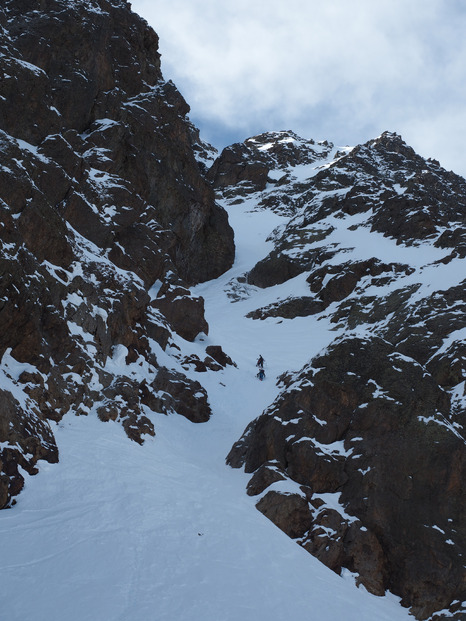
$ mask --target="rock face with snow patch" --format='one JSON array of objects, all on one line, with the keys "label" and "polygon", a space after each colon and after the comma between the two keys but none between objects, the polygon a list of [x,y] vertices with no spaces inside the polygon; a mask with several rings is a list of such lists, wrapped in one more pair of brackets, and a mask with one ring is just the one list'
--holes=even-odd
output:
[{"label": "rock face with snow patch", "polygon": [[441,168],[438,162],[425,160],[419,156],[396,135],[387,132],[379,138],[347,152],[334,150],[330,166],[328,159],[321,167],[315,165],[309,178],[303,180],[303,170],[293,174],[293,166],[288,167],[288,184],[266,192],[259,199],[259,205],[273,206],[278,211],[290,211],[290,205],[297,214],[275,238],[275,247],[271,254],[254,267],[248,276],[249,282],[260,287],[265,287],[279,283],[322,264],[334,255],[334,247],[331,242],[332,222],[333,217],[356,216],[354,226],[365,227],[407,245],[417,244],[425,239],[443,248],[451,248],[451,253],[443,260],[451,260],[457,256],[464,256],[464,215],[466,207],[466,183],[464,179]]},{"label": "rock face with snow patch", "polygon": [[[179,375],[171,379],[158,362],[155,352],[170,349],[178,338],[191,340],[208,331],[201,299],[192,298],[188,286],[220,275],[232,264],[234,253],[233,235],[225,211],[216,204],[213,192],[202,173],[206,165],[196,161],[212,155],[186,116],[190,109],[174,85],[162,79],[157,35],[121,0],[50,0],[42,3],[7,0],[0,9],[1,45],[0,124],[0,229],[2,249],[0,260],[0,348],[2,397],[0,435],[0,508],[8,505],[23,483],[17,465],[32,473],[38,459],[57,460],[57,451],[49,421],[59,421],[69,410],[81,415],[93,411],[103,420],[120,420],[129,436],[138,442],[155,433],[151,413],[179,412],[196,421],[206,420],[211,413],[203,387]],[[192,411],[186,391],[201,397]]]},{"label": "rock face with snow patch", "polygon": [[[223,193],[224,197],[233,198],[266,189],[267,184],[273,184],[279,186],[286,185],[290,180],[289,173],[291,169],[295,170],[301,166],[305,166],[326,158],[334,146],[326,141],[316,143],[312,140],[304,140],[291,131],[285,131],[279,133],[273,132],[262,134],[248,139],[243,143],[237,143],[224,149],[208,171],[207,176],[212,182],[215,188]],[[278,193],[284,204],[293,197],[290,192]],[[272,206],[277,200],[276,195],[270,203],[270,196],[264,196],[263,206]]]},{"label": "rock face with snow patch", "polygon": [[[249,313],[251,320],[285,321],[308,316],[334,326],[335,341],[301,370],[281,377],[281,395],[245,431],[228,456],[228,463],[252,474],[247,493],[258,497],[257,508],[307,550],[339,573],[345,568],[357,575],[357,581],[377,595],[392,590],[419,619],[430,618],[437,611],[448,608],[453,618],[464,619],[462,603],[466,598],[466,578],[463,555],[466,547],[466,526],[463,491],[466,484],[464,339],[466,334],[464,256],[466,213],[466,181],[432,161],[421,158],[396,135],[388,133],[354,149],[336,149],[330,144],[321,160],[312,153],[306,166],[268,160],[269,184],[248,189],[247,202],[288,216],[288,221],[269,236],[275,248],[242,278],[251,289],[279,287],[292,282],[304,295],[282,297]],[[244,183],[236,190],[221,181],[230,178],[227,170],[217,181],[222,199],[233,205],[244,198]],[[294,138],[286,132],[252,139],[271,153]],[[267,160],[261,150],[257,161]],[[296,148],[303,148],[303,141],[296,140]]]}]

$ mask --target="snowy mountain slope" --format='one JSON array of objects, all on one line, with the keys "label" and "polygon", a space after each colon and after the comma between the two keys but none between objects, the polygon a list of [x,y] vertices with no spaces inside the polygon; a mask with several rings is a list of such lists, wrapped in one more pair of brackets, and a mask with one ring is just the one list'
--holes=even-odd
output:
[{"label": "snowy mountain slope", "polygon": [[[162,79],[156,34],[121,0],[22,2],[7,0],[0,9],[0,63],[5,79],[0,82],[0,505],[3,580],[2,601],[9,618],[144,619],[252,618],[397,619],[409,616],[393,596],[376,598],[391,590],[419,619],[464,618],[465,472],[464,281],[466,182],[416,154],[397,135],[388,133],[354,149],[300,138],[291,132],[270,132],[226,149],[210,167],[214,154],[187,118],[189,107],[172,83]],[[258,382],[254,362],[260,353],[266,358],[266,382]],[[225,208],[236,231],[234,243]]]},{"label": "snowy mountain slope", "polygon": [[[251,300],[235,302],[229,296],[229,282],[254,264],[271,246],[263,238],[282,219],[270,212],[251,212],[247,206],[230,210],[231,221],[236,230],[237,260],[232,270],[216,280],[196,287],[195,294],[203,293],[211,332],[190,344],[177,341],[188,353],[202,355],[207,343],[225,342],[224,348],[239,365],[217,372],[196,373],[193,369],[186,371],[192,378],[201,378],[208,391],[213,414],[209,422],[197,426],[180,417],[156,416],[157,435],[140,446],[128,440],[116,422],[100,423],[93,409],[86,418],[68,415],[53,428],[60,451],[60,465],[40,464],[41,475],[27,478],[26,489],[12,510],[0,512],[2,582],[1,589],[2,609],[9,619],[18,620],[33,615],[37,620],[84,619],[180,620],[211,619],[280,620],[289,615],[296,619],[397,620],[410,617],[393,597],[378,598],[354,586],[352,577],[340,578],[300,548],[254,509],[254,502],[244,494],[245,477],[225,465],[225,455],[246,424],[266,407],[276,395],[275,377],[287,369],[298,367],[328,342],[330,335],[322,329],[319,339],[302,340],[300,326],[291,321],[280,333],[280,325],[253,322],[244,317]],[[155,352],[167,366],[181,371],[174,347],[162,352],[154,343]],[[267,381],[260,383],[255,377],[255,358],[261,351],[266,359]]]},{"label": "snowy mountain slope", "polygon": [[[253,376],[256,341],[237,342],[232,329],[226,342],[245,369],[233,367],[219,349],[222,324],[202,340],[195,337],[206,329],[203,300],[192,295],[187,285],[216,277],[232,265],[233,235],[202,174],[213,155],[186,117],[189,108],[173,84],[162,79],[156,34],[120,0],[25,2],[9,0],[0,7],[0,62],[4,78],[0,84],[0,275],[0,506],[10,508],[0,512],[2,615],[9,619],[158,619],[281,618],[292,609],[296,618],[309,618],[309,610],[336,619],[349,611],[350,618],[406,618],[406,614],[393,599],[381,600],[356,589],[313,560],[257,512],[242,491],[244,478],[225,466],[225,455],[246,424],[263,410],[277,392],[272,380],[261,393]],[[223,295],[222,321],[234,305]],[[196,433],[192,420],[207,421]],[[253,266],[246,255],[240,271]],[[208,318],[218,314],[209,301]]]}]

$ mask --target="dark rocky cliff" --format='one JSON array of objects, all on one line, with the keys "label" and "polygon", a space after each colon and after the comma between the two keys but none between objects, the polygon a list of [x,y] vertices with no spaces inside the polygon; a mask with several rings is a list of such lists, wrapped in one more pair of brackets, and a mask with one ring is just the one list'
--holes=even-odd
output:
[{"label": "dark rocky cliff", "polygon": [[[188,286],[217,276],[230,267],[234,256],[233,234],[223,209],[218,206],[195,155],[200,149],[198,133],[186,116],[190,108],[172,83],[163,80],[156,33],[121,0],[58,0],[24,1],[8,0],[0,7],[0,233],[2,249],[0,260],[0,355],[4,390],[0,390],[0,507],[7,506],[23,485],[18,465],[33,474],[38,459],[58,460],[58,453],[48,420],[58,421],[68,410],[83,415],[93,408],[103,420],[120,419],[130,437],[141,443],[144,434],[155,434],[150,411],[178,411],[194,421],[208,420],[210,412],[206,393],[198,384],[160,368],[150,343],[166,349],[174,332],[189,340],[208,330],[201,299],[192,298]],[[124,372],[117,374],[109,367],[116,356],[123,359]],[[146,371],[143,382],[134,372],[136,365]],[[205,393],[193,404],[192,393]]]}]

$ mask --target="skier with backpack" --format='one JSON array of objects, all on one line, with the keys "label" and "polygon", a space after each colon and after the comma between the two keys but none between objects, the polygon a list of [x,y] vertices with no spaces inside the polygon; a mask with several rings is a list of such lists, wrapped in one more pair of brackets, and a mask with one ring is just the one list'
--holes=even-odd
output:
[{"label": "skier with backpack", "polygon": [[260,355],[257,361],[256,366],[259,367],[259,372],[258,370],[257,376],[261,381],[265,379],[264,363],[264,359],[262,355]]}]

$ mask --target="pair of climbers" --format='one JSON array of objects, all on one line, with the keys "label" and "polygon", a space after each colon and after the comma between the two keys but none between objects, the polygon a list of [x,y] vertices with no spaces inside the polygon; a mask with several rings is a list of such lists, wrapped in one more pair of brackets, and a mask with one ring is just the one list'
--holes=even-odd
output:
[{"label": "pair of climbers", "polygon": [[257,374],[257,378],[261,380],[261,381],[265,379],[264,363],[265,363],[264,359],[261,354],[256,362],[256,366],[260,368]]}]

